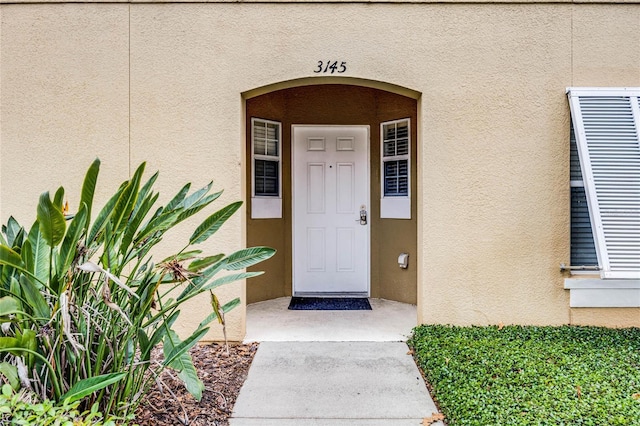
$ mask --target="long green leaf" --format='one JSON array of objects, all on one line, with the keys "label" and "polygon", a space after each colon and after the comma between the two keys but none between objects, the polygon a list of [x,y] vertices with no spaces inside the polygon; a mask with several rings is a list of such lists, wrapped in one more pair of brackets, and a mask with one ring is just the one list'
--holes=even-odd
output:
[{"label": "long green leaf", "polygon": [[[189,392],[197,401],[201,400],[204,389],[204,385],[198,376],[191,357],[187,349],[168,366],[178,371],[178,377],[182,380],[185,387]],[[168,335],[171,338],[165,338],[163,350],[164,348],[165,357],[169,357],[181,343],[175,331],[170,330]]]},{"label": "long green leaf", "polygon": [[65,235],[66,223],[62,211],[52,203],[48,192],[46,192],[41,195],[37,208],[37,216],[42,236],[50,247],[55,247],[61,242]]},{"label": "long green leaf", "polygon": [[[23,309],[23,302],[25,302],[22,291],[21,286],[18,280],[15,275],[10,278],[9,292],[8,296],[14,297],[19,303],[18,309],[22,311]],[[24,274],[18,274],[17,276],[20,277],[25,276]]]},{"label": "long green leaf", "polygon": [[114,232],[120,232],[121,228],[128,219],[136,204],[137,200],[140,182],[146,163],[142,163],[135,171],[133,176],[121,194],[116,204],[111,218]]},{"label": "long green leaf", "polygon": [[[171,367],[179,371],[182,367],[182,363],[177,360],[200,340],[205,335],[209,328],[204,329],[198,330],[184,341],[174,345],[171,349],[168,355],[166,355],[163,365]],[[171,335],[171,329],[170,333],[165,336],[164,343],[165,345],[175,337]],[[171,336],[168,340],[167,336]]]},{"label": "long green leaf", "polygon": [[[134,243],[136,245],[142,244],[159,237],[176,223],[176,220],[180,213],[180,210],[171,210],[173,211],[164,212],[159,215],[153,217],[148,223],[144,225],[143,229],[135,236]],[[160,240],[155,240],[154,243],[156,243]]]},{"label": "long green leaf", "polygon": [[115,205],[126,186],[126,182],[120,186],[118,190],[107,202],[99,213],[92,227],[87,240],[87,247],[95,243],[99,236],[103,235],[104,229],[109,218],[113,211]]},{"label": "long green leaf", "polygon": [[20,340],[19,346],[28,350],[25,354],[26,362],[29,370],[31,370],[34,364],[35,360],[34,355],[31,353],[36,351],[38,345],[36,331],[29,329],[25,329],[22,334],[16,333],[16,335]]},{"label": "long green leaf", "polygon": [[205,241],[212,235],[239,209],[243,202],[236,202],[224,207],[210,216],[199,226],[196,229],[190,238],[189,243],[192,244],[197,244]]},{"label": "long green leaf", "polygon": [[137,331],[138,340],[140,347],[141,355],[141,361],[145,362],[149,361],[150,357],[150,353],[152,348],[150,346],[150,342],[146,333],[143,328],[138,328]]},{"label": "long green leaf", "polygon": [[246,279],[261,275],[265,272],[261,271],[257,271],[255,272],[245,272],[227,275],[219,278],[201,287],[198,291],[204,291],[211,290],[217,287],[233,282],[244,279]]},{"label": "long green leaf", "polygon": [[187,183],[182,187],[174,197],[174,198],[169,201],[164,207],[163,212],[170,211],[178,207],[182,203],[186,196],[190,188],[191,183]]},{"label": "long green leaf", "polygon": [[20,387],[20,381],[17,370],[17,367],[7,362],[2,362],[0,365],[0,375],[6,378],[10,385],[14,391],[18,390]]},{"label": "long green leaf", "polygon": [[193,250],[185,252],[178,253],[177,255],[173,255],[166,258],[161,261],[160,264],[161,264],[173,261],[182,262],[186,260],[193,259],[195,258],[202,253],[202,250],[196,249],[198,250]]},{"label": "long green leaf", "polygon": [[2,336],[4,337],[0,337],[0,353],[4,352],[8,352],[14,355],[19,356],[24,348],[20,344],[20,339],[17,337],[8,337]]},{"label": "long green leaf", "polygon": [[41,234],[38,222],[36,221],[31,228],[28,236],[28,240],[30,244],[32,253],[32,260],[33,268],[31,271],[39,282],[46,282],[49,276],[50,261],[49,261],[51,252],[46,242]]},{"label": "long green leaf", "polygon": [[4,265],[10,268],[8,271],[2,268],[2,280],[8,279],[11,273],[11,269],[14,269],[31,277],[42,284],[45,284],[45,281],[40,280],[28,270],[22,261],[20,255],[8,247],[4,245],[0,245],[0,266]]},{"label": "long green leaf", "polygon": [[14,247],[20,243],[16,241],[16,237],[20,234],[21,227],[17,221],[13,216],[10,216],[8,220],[7,225],[4,229],[6,234],[6,239],[7,243],[10,247]]},{"label": "long green leaf", "polygon": [[68,390],[59,400],[69,403],[72,403],[83,398],[108,386],[119,381],[126,376],[126,372],[121,372],[117,373],[113,373],[87,378],[79,381]]},{"label": "long green leaf", "polygon": [[139,208],[142,202],[146,199],[157,179],[159,175],[159,173],[157,170],[147,181],[141,188],[139,192],[138,199],[135,206],[133,215],[135,214]]},{"label": "long green leaf", "polygon": [[64,197],[65,191],[63,187],[59,187],[57,191],[55,192],[53,202],[54,206],[56,206],[61,212],[63,208]]},{"label": "long green leaf", "polygon": [[223,257],[211,266],[199,273],[199,275],[193,278],[178,297],[176,301],[180,301],[186,297],[200,292],[202,287],[216,274],[223,269],[226,263],[226,258]]},{"label": "long green leaf", "polygon": [[20,311],[21,303],[16,299],[10,296],[5,296],[0,299],[0,317],[6,317],[10,315]]},{"label": "long green leaf", "polygon": [[201,188],[185,198],[178,206],[188,209],[204,197],[204,195],[208,193],[211,188],[213,184],[212,180],[209,184]]},{"label": "long green leaf", "polygon": [[163,340],[167,330],[170,329],[177,319],[181,311],[177,310],[165,319],[163,314],[159,314],[155,316],[152,320],[144,324],[143,323],[143,328],[148,327],[156,321],[160,321],[164,320],[164,323],[160,322],[159,326],[154,332],[149,340],[149,351],[154,347],[161,341]]},{"label": "long green leaf", "polygon": [[79,206],[86,205],[87,211],[86,225],[89,226],[91,218],[91,214],[95,190],[100,167],[100,161],[97,157],[88,169],[84,179],[82,188],[81,193],[81,197]]},{"label": "long green leaf", "polygon": [[63,276],[69,268],[76,256],[78,243],[82,234],[83,234],[87,217],[87,208],[85,204],[82,204],[80,209],[71,222],[67,232],[60,248],[60,253],[56,264],[58,269],[57,271],[59,276]]},{"label": "long green leaf", "polygon": [[4,245],[0,245],[0,265],[6,265],[14,268],[24,272],[28,272],[24,264],[20,255],[9,247]]},{"label": "long green leaf", "polygon": [[209,325],[212,321],[218,318],[218,313],[214,312],[212,312],[199,324],[198,329],[202,329]]},{"label": "long green leaf", "polygon": [[22,245],[20,255],[26,269],[32,272],[34,271],[34,265],[33,252],[31,244],[27,238]]},{"label": "long green leaf", "polygon": [[197,259],[191,262],[188,267],[188,270],[192,272],[197,272],[217,262],[224,257],[224,254],[216,254],[218,255],[208,256],[201,259]]},{"label": "long green leaf", "polygon": [[240,304],[240,298],[236,298],[232,300],[231,300],[221,307],[221,309],[225,314],[227,313],[236,307]]},{"label": "long green leaf", "polygon": [[23,294],[33,312],[35,317],[45,320],[45,321],[49,319],[51,315],[51,311],[48,304],[42,294],[33,282],[25,275],[20,276],[20,283]]},{"label": "long green leaf", "polygon": [[139,207],[135,210],[131,219],[127,225],[121,245],[120,250],[122,254],[126,253],[140,225],[148,213],[155,203],[159,195],[158,192],[145,199]]},{"label": "long green leaf", "polygon": [[200,200],[194,205],[182,211],[178,217],[177,222],[178,223],[194,215],[214,201],[218,198],[221,192],[209,195],[204,197]]},{"label": "long green leaf", "polygon": [[234,270],[243,269],[270,258],[276,253],[275,249],[268,247],[258,246],[240,250],[228,256],[225,269],[230,270]]}]

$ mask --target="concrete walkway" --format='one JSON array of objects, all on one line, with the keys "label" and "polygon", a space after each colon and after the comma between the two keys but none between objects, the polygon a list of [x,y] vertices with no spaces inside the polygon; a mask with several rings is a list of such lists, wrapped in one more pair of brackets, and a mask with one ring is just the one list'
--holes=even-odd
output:
[{"label": "concrete walkway", "polygon": [[[318,328],[323,319],[341,322],[348,321],[355,311],[315,311],[311,313],[297,311],[287,321],[298,318],[296,332],[300,341],[276,341],[260,340],[257,332],[252,339],[261,342],[244,385],[236,402],[230,422],[230,426],[275,425],[328,425],[423,425],[423,419],[438,411],[405,344],[394,336],[410,335],[411,327],[407,330],[386,331],[377,335],[373,332],[368,336],[379,341],[343,341],[344,334],[336,333],[340,341],[330,341],[328,329],[320,332],[323,341],[313,341],[313,334],[319,333]],[[305,334],[299,331],[311,317],[314,325],[307,328],[311,333]],[[268,311],[275,305],[282,305],[283,301],[275,301],[269,306],[259,306],[257,310]],[[397,302],[377,301],[373,298],[372,307],[384,305]],[[393,336],[394,341],[383,341],[382,335]],[[281,312],[286,318],[293,311]],[[396,318],[391,323],[404,324]],[[374,311],[368,311],[372,320]]]}]

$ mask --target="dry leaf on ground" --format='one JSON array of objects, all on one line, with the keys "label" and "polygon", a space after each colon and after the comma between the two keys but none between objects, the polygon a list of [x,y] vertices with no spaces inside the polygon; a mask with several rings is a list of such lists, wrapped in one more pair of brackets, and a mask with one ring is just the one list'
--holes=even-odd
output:
[{"label": "dry leaf on ground", "polygon": [[436,422],[440,421],[444,421],[445,417],[444,414],[440,413],[432,413],[432,415],[423,419],[423,423],[422,421],[423,426],[429,426]]}]

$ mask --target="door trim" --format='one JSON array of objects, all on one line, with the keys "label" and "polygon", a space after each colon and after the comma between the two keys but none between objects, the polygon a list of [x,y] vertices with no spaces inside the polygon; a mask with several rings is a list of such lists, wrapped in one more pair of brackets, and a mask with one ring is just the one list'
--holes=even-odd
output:
[{"label": "door trim", "polygon": [[[291,214],[291,229],[292,233],[291,237],[292,249],[291,268],[292,278],[292,295],[302,297],[352,297],[356,296],[361,297],[370,297],[371,293],[371,187],[371,152],[371,130],[369,125],[356,124],[352,125],[301,124],[291,124],[291,131],[291,204],[290,208]],[[296,128],[310,128],[312,127],[338,128],[345,127],[358,127],[366,130],[366,178],[367,186],[365,198],[369,216],[368,225],[366,231],[366,244],[367,250],[365,275],[366,283],[366,291],[325,292],[303,291],[296,291],[295,263],[296,259],[296,218],[294,205],[296,194],[294,181],[296,174],[296,169],[301,166],[296,164],[294,130]]]}]

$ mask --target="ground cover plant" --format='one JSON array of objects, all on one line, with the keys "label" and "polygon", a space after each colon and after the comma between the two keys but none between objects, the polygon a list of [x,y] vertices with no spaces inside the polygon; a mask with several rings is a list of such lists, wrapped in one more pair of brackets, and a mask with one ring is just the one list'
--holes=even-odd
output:
[{"label": "ground cover plant", "polygon": [[[274,249],[259,247],[242,249],[230,254],[205,254],[197,246],[209,239],[240,208],[241,202],[229,204],[212,213],[195,228],[181,250],[162,260],[154,261],[152,249],[171,229],[206,208],[219,198],[222,192],[210,193],[212,183],[192,192],[186,183],[166,205],[156,206],[159,194],[153,190],[158,172],[143,183],[144,163],[139,166],[131,178],[123,183],[97,214],[91,211],[101,162],[96,159],[87,172],[76,209],[71,210],[65,201],[65,189],[59,188],[53,197],[46,191],[39,197],[36,222],[27,230],[11,216],[0,234],[0,380],[15,390],[21,389],[43,402],[69,406],[79,400],[78,412],[90,410],[123,419],[131,418],[137,406],[157,377],[167,368],[174,370],[189,392],[197,399],[201,398],[204,386],[196,371],[189,351],[207,332],[212,322],[225,326],[225,314],[240,303],[237,298],[221,304],[213,292],[219,286],[260,274],[242,270],[274,255]],[[173,329],[184,303],[202,294],[210,297],[211,312],[183,341]],[[163,362],[151,362],[152,349],[162,346]]]},{"label": "ground cover plant", "polygon": [[415,358],[432,389],[432,394],[451,425],[640,425],[640,328],[618,329],[567,326],[559,327],[524,327],[518,326],[480,327],[418,326],[409,342]]}]

